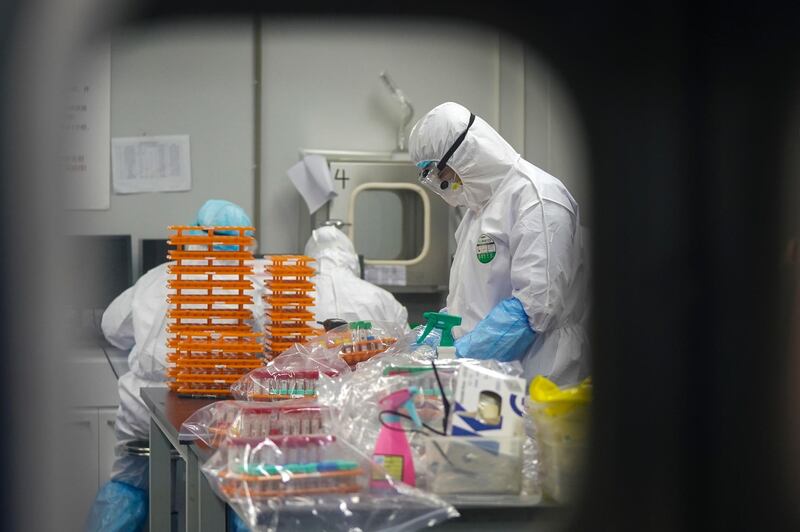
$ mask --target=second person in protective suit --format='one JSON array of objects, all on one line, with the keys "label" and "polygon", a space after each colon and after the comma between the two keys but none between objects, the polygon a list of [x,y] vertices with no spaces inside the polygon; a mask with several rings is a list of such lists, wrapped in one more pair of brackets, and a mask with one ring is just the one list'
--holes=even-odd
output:
[{"label": "second person in protective suit", "polygon": [[407,310],[387,291],[360,278],[358,257],[351,241],[345,233],[333,226],[324,226],[314,230],[305,247],[305,254],[316,259],[317,273],[313,280],[316,286],[316,303],[315,314],[317,321],[321,322],[328,319],[338,318],[349,322],[361,320],[370,320],[397,323],[405,327],[408,317]]},{"label": "second person in protective suit", "polygon": [[456,232],[457,248],[451,268],[447,312],[463,317],[462,326],[456,331],[456,349],[458,357],[521,360],[528,378],[541,373],[559,384],[575,384],[588,374],[588,346],[584,324],[588,313],[584,240],[577,203],[559,180],[525,160],[487,123],[459,104],[450,102],[437,106],[418,121],[411,132],[409,144],[411,158],[419,168],[420,181],[452,206],[466,207],[467,211]]}]

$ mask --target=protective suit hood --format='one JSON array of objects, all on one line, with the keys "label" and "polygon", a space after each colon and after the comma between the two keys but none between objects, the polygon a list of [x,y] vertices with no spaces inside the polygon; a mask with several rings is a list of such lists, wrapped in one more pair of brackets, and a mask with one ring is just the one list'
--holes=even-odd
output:
[{"label": "protective suit hood", "polygon": [[[463,182],[465,206],[474,210],[480,210],[488,201],[520,159],[520,155],[484,120],[476,116],[475,120],[462,143],[453,154],[447,164],[456,172]],[[410,158],[416,163],[429,160],[440,160],[462,132],[466,129],[471,113],[466,107],[453,102],[448,102],[435,107],[416,123],[410,135],[409,146]]]},{"label": "protective suit hood", "polygon": [[354,276],[359,276],[360,271],[358,257],[351,241],[342,231],[332,226],[325,226],[314,230],[305,247],[305,254],[317,260],[317,269],[323,273],[338,268],[348,269]]},{"label": "protective suit hood", "polygon": [[315,319],[320,322],[333,317],[348,321],[369,320],[382,321],[406,325],[408,317],[407,310],[387,291],[360,278],[358,258],[353,245],[348,236],[334,226],[325,226],[314,230],[305,247],[305,254],[316,259],[317,274],[312,279],[316,286],[316,303],[314,309]]}]

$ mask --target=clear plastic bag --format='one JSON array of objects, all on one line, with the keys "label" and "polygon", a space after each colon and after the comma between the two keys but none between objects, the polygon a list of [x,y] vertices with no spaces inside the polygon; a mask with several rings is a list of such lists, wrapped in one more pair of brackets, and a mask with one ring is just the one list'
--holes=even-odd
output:
[{"label": "clear plastic bag", "polygon": [[182,424],[179,434],[179,441],[184,442],[200,441],[211,448],[217,448],[229,437],[260,438],[328,434],[332,429],[332,415],[330,409],[313,401],[300,399],[271,403],[239,401],[219,401],[198,410]]},{"label": "clear plastic bag", "polygon": [[[387,356],[410,349],[415,340],[414,334],[401,324],[386,322],[373,322],[361,321],[343,325],[313,338],[302,344],[294,344],[264,367],[258,368],[245,375],[231,386],[231,392],[234,398],[244,400],[271,401],[298,398],[314,398],[319,381],[348,374],[352,367],[378,356]],[[429,358],[436,355],[428,353]]]},{"label": "clear plastic bag", "polygon": [[416,334],[404,324],[390,322],[360,321],[346,324],[331,330],[320,336],[310,339],[305,345],[311,351],[323,349],[334,355],[339,357],[352,367],[369,360],[376,356],[383,354],[401,353],[409,351],[416,340]]},{"label": "clear plastic bag", "polygon": [[536,440],[542,489],[543,493],[559,503],[566,503],[571,501],[582,481],[586,465],[586,456],[588,452],[589,408],[592,390],[591,379],[587,378],[578,385],[562,388],[543,376],[536,376],[531,384],[528,407],[533,423],[534,435]]},{"label": "clear plastic bag", "polygon": [[[493,360],[460,359],[441,361],[432,361],[418,351],[377,357],[358,366],[358,370],[344,378],[331,379],[319,388],[319,402],[332,407],[337,428],[341,435],[366,455],[373,456],[381,431],[386,424],[387,409],[381,400],[403,390],[412,390],[414,409],[421,427],[409,417],[402,417],[408,410],[401,410],[400,430],[405,431],[416,473],[415,486],[445,496],[449,502],[491,504],[533,504],[540,499],[536,464],[535,443],[525,432],[512,438],[448,436],[448,425],[454,406],[454,391],[459,369],[469,366],[477,366],[505,376],[518,377],[522,375],[522,367],[518,362],[504,363]],[[441,454],[444,449],[460,452],[464,456],[472,456],[483,464],[490,463],[493,467],[472,468],[456,467]],[[497,476],[496,471],[503,471],[504,480]],[[500,487],[504,482],[511,487]]]},{"label": "clear plastic bag", "polygon": [[331,434],[311,436],[289,436],[264,439],[227,438],[201,469],[219,496],[228,502],[251,528],[258,531],[283,531],[328,530],[333,531],[416,530],[459,516],[454,507],[437,497],[393,481],[387,474],[353,446]]},{"label": "clear plastic bag", "polygon": [[318,345],[311,346],[300,344],[296,344],[263,367],[256,369],[245,375],[230,387],[234,398],[242,400],[261,401],[274,401],[299,398],[316,398],[318,382],[322,379],[335,377],[351,372],[350,367],[337,355]]},{"label": "clear plastic bag", "polygon": [[425,485],[433,492],[441,495],[450,496],[476,495],[481,496],[518,496],[522,489],[522,449],[523,437],[498,438],[478,437],[428,436],[426,440],[426,451],[423,457],[422,473],[426,476]]}]

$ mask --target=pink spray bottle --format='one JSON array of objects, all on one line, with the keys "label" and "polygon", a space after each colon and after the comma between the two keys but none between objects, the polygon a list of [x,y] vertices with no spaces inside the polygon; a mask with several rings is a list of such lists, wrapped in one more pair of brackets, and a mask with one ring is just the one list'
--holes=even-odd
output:
[{"label": "pink spray bottle", "polygon": [[[416,481],[413,457],[406,433],[399,416],[390,413],[398,412],[400,408],[404,408],[416,427],[422,426],[414,405],[413,399],[415,394],[420,393],[417,388],[413,386],[393,393],[379,401],[382,411],[380,418],[383,423],[377,439],[373,456],[373,461],[384,468],[390,477],[411,486],[415,486]],[[376,488],[389,487],[383,475],[372,478],[371,486]]]}]

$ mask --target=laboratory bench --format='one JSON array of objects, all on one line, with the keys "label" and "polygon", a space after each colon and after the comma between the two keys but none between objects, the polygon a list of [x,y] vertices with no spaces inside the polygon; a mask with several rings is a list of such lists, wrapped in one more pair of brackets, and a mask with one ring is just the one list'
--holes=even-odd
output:
[{"label": "laboratory bench", "polygon": [[[181,397],[165,388],[143,388],[140,393],[150,412],[150,455],[149,530],[166,531],[174,526],[171,514],[171,503],[175,468],[171,467],[171,454],[175,449],[185,463],[185,514],[180,526],[188,531],[217,532],[226,530],[226,504],[217,496],[201,471],[200,467],[214,451],[200,442],[181,442],[179,436],[180,428],[184,421],[197,410],[218,400]],[[547,532],[560,528],[562,510],[551,505],[536,504],[495,506],[478,504],[456,505],[462,517],[450,520],[435,527],[439,530],[468,531],[503,530],[509,532],[518,530]]]}]

